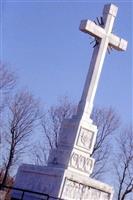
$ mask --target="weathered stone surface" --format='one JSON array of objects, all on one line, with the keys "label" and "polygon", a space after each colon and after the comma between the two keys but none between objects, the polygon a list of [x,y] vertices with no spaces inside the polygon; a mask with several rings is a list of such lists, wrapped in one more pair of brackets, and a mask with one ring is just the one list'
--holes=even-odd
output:
[{"label": "weathered stone surface", "polygon": [[[52,149],[48,160],[48,166],[52,166],[61,167],[67,168],[68,166],[76,169],[79,170],[79,174],[85,172],[88,177],[92,172],[94,164],[94,159],[90,158],[90,154],[92,153],[95,142],[97,131],[97,130],[96,126],[92,124],[92,120],[88,123],[84,120],[82,120],[77,123],[77,118],[70,120],[65,120],[65,123],[63,123],[64,127],[60,130],[62,131],[61,137],[59,141],[59,145],[57,149]],[[76,132],[75,137],[73,136],[75,132]],[[73,145],[72,146],[71,141],[73,141]],[[65,143],[66,140],[66,145]]]},{"label": "weathered stone surface", "polygon": [[[89,178],[84,174],[85,175],[81,175],[76,172],[74,172],[70,170],[66,170],[63,178],[61,188],[58,196],[64,199],[68,199],[75,200],[79,199],[86,200],[94,200],[95,192],[97,197],[98,194],[100,198],[100,200],[108,200],[112,199],[113,195],[113,188],[108,185],[96,180]],[[75,192],[75,197],[74,195]],[[69,189],[69,193],[68,191]],[[71,189],[71,193],[70,191]],[[86,198],[85,196],[86,194]],[[83,197],[84,195],[84,199]],[[99,200],[98,198],[97,200]]]},{"label": "weathered stone surface", "polygon": [[64,183],[64,187],[63,189],[61,198],[68,200],[76,199],[76,200],[80,199],[87,200],[91,199],[89,200],[109,200],[110,198],[110,194],[106,192],[93,188],[90,186],[88,186],[84,184],[67,179],[66,179]]},{"label": "weathered stone surface", "polygon": [[71,153],[68,166],[70,166],[68,167],[78,171],[79,172],[80,170],[80,173],[86,173],[86,176],[89,176],[92,172],[94,164],[94,159],[90,157],[87,153],[80,151],[76,149],[73,149],[72,153]]},{"label": "weathered stone surface", "polygon": [[[98,196],[100,196],[100,200],[106,200],[110,199],[113,191],[112,187],[108,186],[108,185],[92,179],[86,176],[86,174],[80,174],[75,170],[76,171],[69,169],[69,168],[65,170],[65,169],[49,167],[45,167],[30,165],[23,164],[19,169],[19,173],[17,175],[16,179],[15,186],[20,188],[25,189],[31,190],[48,194],[52,196],[57,196],[60,198],[68,200],[77,200],[81,197],[84,197],[81,199],[86,200],[94,200],[94,196],[100,195]],[[39,199],[38,195],[34,196],[26,193],[25,196],[25,200],[33,200],[31,199],[37,200]],[[20,197],[22,193],[14,191],[13,194],[14,197]]]}]

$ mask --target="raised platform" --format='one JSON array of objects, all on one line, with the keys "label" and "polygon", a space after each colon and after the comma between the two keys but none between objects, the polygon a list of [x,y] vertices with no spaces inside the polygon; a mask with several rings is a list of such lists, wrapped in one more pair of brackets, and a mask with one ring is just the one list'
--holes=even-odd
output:
[{"label": "raised platform", "polygon": [[[85,200],[111,200],[112,198],[113,192],[113,188],[108,185],[90,178],[84,175],[78,174],[76,171],[68,169],[64,170],[60,168],[50,167],[47,166],[45,167],[23,164],[19,169],[16,179],[15,183],[15,187],[19,187],[20,188],[48,194],[51,196],[53,196],[66,200],[76,200],[80,199]],[[29,194],[25,195],[24,200],[38,200],[42,198],[37,196],[35,195],[27,195]],[[21,196],[22,195],[18,192],[13,192],[12,196],[17,198]],[[57,193],[58,190],[58,195]]]}]

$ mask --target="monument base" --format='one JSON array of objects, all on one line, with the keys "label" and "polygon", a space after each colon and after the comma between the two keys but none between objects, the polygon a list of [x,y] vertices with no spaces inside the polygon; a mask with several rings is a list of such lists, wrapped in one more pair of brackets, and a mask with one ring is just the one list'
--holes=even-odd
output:
[{"label": "monument base", "polygon": [[[113,188],[106,184],[96,180],[89,178],[86,176],[73,171],[73,170],[68,169],[56,168],[45,166],[44,167],[32,165],[24,164],[19,167],[15,183],[15,187],[17,187],[22,189],[31,190],[37,192],[45,193],[49,195],[54,197],[59,198],[66,200],[76,200],[80,199],[85,200],[111,200],[113,196]],[[38,200],[42,198],[40,197],[35,195],[25,194],[24,199],[27,200]],[[16,198],[20,198],[21,194],[19,191],[15,192],[13,190],[12,197]]]}]

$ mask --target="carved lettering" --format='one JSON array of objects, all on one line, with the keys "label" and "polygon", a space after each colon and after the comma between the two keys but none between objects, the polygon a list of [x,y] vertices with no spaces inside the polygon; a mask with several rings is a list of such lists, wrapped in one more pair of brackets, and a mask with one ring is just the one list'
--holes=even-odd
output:
[{"label": "carved lettering", "polygon": [[73,181],[66,178],[65,180],[63,189],[62,193],[61,198],[64,198],[66,200],[78,200],[82,199],[87,200],[109,200],[110,198],[110,194],[108,193],[106,193],[97,189],[89,187],[89,186]]}]

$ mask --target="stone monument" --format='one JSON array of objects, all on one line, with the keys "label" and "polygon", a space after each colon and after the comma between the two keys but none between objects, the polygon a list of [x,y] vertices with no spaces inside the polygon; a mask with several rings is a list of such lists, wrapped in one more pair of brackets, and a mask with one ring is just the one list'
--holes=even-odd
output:
[{"label": "stone monument", "polygon": [[[94,165],[94,158],[90,157],[93,150],[96,138],[97,132],[97,127],[93,123],[92,119],[90,119],[91,112],[93,107],[93,103],[101,72],[105,56],[108,48],[113,48],[120,51],[126,50],[127,45],[127,41],[117,36],[112,33],[112,29],[117,12],[118,8],[114,4],[109,4],[104,6],[103,13],[103,17],[101,18],[101,22],[98,26],[95,22],[88,20],[82,20],[80,26],[80,30],[84,32],[89,34],[94,37],[96,42],[90,65],[83,92],[81,99],[78,106],[77,114],[70,119],[64,120],[60,131],[58,148],[51,150],[48,160],[48,165],[43,167],[39,166],[24,164],[20,166],[16,177],[15,186],[21,188],[39,192],[46,193],[52,196],[67,200],[111,200],[113,195],[113,188],[106,184],[95,180],[90,178],[90,174],[92,173]],[[27,194],[24,199],[29,200],[36,200],[40,198],[35,196]],[[17,197],[21,194],[18,192],[13,192],[13,197]]]}]

